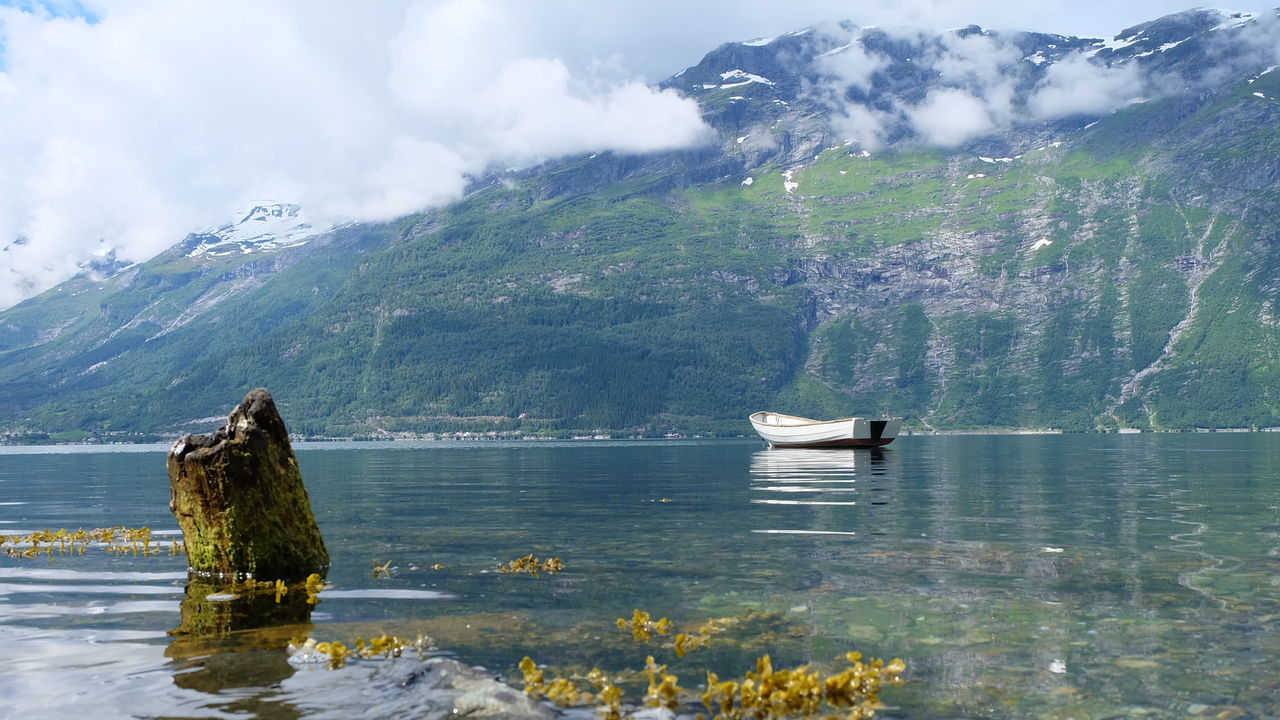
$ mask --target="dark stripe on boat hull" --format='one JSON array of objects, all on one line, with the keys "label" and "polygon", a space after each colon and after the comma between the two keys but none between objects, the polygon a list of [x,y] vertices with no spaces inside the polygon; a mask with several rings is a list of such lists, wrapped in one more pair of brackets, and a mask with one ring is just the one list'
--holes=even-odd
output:
[{"label": "dark stripe on boat hull", "polygon": [[772,447],[785,448],[820,448],[881,447],[887,445],[892,442],[894,438],[877,438],[849,439],[848,438],[819,442],[783,443],[770,443]]}]

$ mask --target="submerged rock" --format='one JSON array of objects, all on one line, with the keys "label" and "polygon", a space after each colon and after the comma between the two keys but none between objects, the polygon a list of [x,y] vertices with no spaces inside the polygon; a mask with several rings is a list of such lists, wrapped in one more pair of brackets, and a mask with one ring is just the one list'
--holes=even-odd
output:
[{"label": "submerged rock", "polygon": [[[281,683],[283,700],[308,718],[354,720],[393,718],[413,718],[417,720],[439,720],[462,717],[487,720],[552,720],[560,715],[552,706],[527,696],[522,690],[503,683],[486,670],[446,657],[415,658],[403,657],[387,660],[354,662],[339,670],[331,670],[323,663],[295,665],[296,674]],[[593,708],[576,708],[567,715],[584,710],[583,720],[598,720]]]},{"label": "submerged rock", "polygon": [[[522,691],[504,684],[482,669],[469,666],[449,658],[438,657],[425,660],[421,667],[413,669],[402,677],[398,685],[416,695],[430,696],[432,704],[448,710],[440,717],[451,716],[498,719],[511,718],[526,718],[534,720],[548,720],[557,714],[548,707],[532,699]],[[435,717],[433,714],[420,717]]]}]

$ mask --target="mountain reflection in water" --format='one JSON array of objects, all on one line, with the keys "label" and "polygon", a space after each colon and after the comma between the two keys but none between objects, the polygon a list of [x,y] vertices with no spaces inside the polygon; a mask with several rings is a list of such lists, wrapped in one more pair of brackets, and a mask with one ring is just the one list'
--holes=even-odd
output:
[{"label": "mountain reflection in water", "polygon": [[[1280,570],[1280,435],[909,437],[878,450],[762,450],[756,441],[299,444],[299,462],[333,561],[327,590],[306,622],[208,637],[174,637],[186,581],[183,558],[103,555],[0,559],[0,707],[16,717],[341,717],[421,713],[425,707],[395,684],[417,659],[354,662],[342,670],[290,666],[283,647],[296,634],[347,642],[381,633],[432,636],[442,652],[516,680],[515,663],[526,654],[554,666],[635,670],[653,653],[694,689],[704,668],[739,674],[767,650],[778,667],[827,662],[849,650],[907,660],[910,682],[885,693],[890,718],[987,717],[1280,717],[1280,601],[1273,582]],[[114,453],[107,449],[71,454],[0,451],[0,535],[8,528],[142,527],[173,533],[162,453]],[[679,662],[658,644],[638,645],[613,623],[639,607],[684,629],[712,618],[764,613],[754,633],[727,635]],[[564,559],[565,571],[539,578],[495,572],[499,565],[530,554]]]}]

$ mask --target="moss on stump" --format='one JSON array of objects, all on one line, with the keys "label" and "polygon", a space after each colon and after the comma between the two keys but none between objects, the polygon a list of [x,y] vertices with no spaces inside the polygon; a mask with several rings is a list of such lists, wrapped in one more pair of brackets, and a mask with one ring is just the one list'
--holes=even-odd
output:
[{"label": "moss on stump", "polygon": [[192,572],[206,577],[296,581],[328,568],[329,558],[312,511],[286,428],[267,389],[252,389],[229,416],[227,425],[208,435],[185,435],[173,445],[166,460],[171,487],[171,508],[183,533]]}]

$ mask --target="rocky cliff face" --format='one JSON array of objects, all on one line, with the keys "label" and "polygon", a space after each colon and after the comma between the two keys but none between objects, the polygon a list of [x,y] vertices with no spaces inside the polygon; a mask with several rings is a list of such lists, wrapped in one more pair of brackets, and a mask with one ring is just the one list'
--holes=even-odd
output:
[{"label": "rocky cliff face", "polygon": [[[803,229],[790,275],[812,295],[814,336],[804,376],[783,397],[835,411],[848,405],[915,414],[926,426],[1032,424],[1069,427],[1275,425],[1274,403],[1232,389],[1271,376],[1273,364],[1222,350],[1243,341],[1270,354],[1276,242],[1268,216],[1275,207],[1276,145],[1275,58],[1261,38],[1275,35],[1275,18],[1194,10],[1127,29],[1109,41],[1031,34],[1000,36],[969,27],[946,37],[899,38],[850,27],[817,30],[764,42],[723,46],[672,83],[701,98],[740,151],[745,169],[775,163],[784,177],[785,210]],[[955,124],[985,119],[984,134],[956,142],[944,155],[872,179],[865,204],[903,202],[880,223],[856,210],[838,221],[812,222],[862,206],[864,198],[830,191],[886,152],[898,162],[920,144],[948,145],[946,132],[930,124],[930,99],[950,93],[974,102],[955,104]],[[1068,73],[1090,75],[1120,107],[1100,114],[1087,97],[1071,103],[1058,83]],[[863,112],[862,136],[841,141],[839,117]],[[767,142],[751,144],[763,129]]]},{"label": "rocky cliff face", "polygon": [[742,416],[763,406],[804,414],[895,413],[926,427],[1047,426],[1066,428],[1280,426],[1277,209],[1280,168],[1280,79],[1276,19],[1193,10],[1128,29],[1113,39],[990,33],[974,26],[936,37],[838,25],[721,47],[666,84],[698,100],[718,137],[697,150],[644,156],[591,155],[483,179],[456,205],[382,226],[354,226],[306,237],[305,245],[197,235],[151,262],[102,279],[85,276],[0,314],[0,426],[18,430],[169,430],[227,410],[221,399],[268,384],[303,433],[670,431],[742,432]]}]

